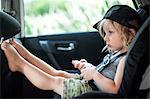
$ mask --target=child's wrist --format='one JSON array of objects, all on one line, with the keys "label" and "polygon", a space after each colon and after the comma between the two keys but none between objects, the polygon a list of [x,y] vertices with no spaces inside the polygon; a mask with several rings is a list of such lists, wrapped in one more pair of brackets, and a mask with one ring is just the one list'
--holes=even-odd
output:
[{"label": "child's wrist", "polygon": [[96,78],[97,72],[96,67],[93,66],[93,70],[94,68],[93,73],[92,79],[94,80],[95,76]]}]

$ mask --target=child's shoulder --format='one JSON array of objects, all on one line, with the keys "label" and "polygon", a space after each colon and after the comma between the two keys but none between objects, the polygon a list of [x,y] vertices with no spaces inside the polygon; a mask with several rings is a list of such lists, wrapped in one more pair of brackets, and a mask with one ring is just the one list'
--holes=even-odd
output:
[{"label": "child's shoulder", "polygon": [[124,57],[123,55],[119,62],[119,64],[125,64],[126,56],[125,54]]}]

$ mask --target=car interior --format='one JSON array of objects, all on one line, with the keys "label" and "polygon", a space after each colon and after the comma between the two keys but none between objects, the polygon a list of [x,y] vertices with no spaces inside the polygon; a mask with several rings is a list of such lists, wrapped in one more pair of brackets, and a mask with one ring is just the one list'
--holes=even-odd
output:
[{"label": "car interior", "polygon": [[[0,32],[1,32],[0,36],[1,40],[0,43],[5,40],[11,38],[17,38],[18,42],[19,42],[33,54],[37,56],[55,68],[60,70],[64,70],[68,72],[75,73],[81,73],[71,65],[71,60],[76,59],[80,59],[85,58],[94,65],[98,65],[98,64],[107,53],[100,53],[105,44],[102,38],[97,31],[87,32],[88,33],[81,32],[73,34],[72,33],[62,34],[47,35],[34,37],[21,37],[21,28],[22,24],[20,24],[22,17],[14,16],[12,12],[8,12],[7,8],[23,10],[22,8],[18,8],[14,5],[19,5],[22,0],[16,0],[17,2],[15,3],[11,0],[1,0],[1,4],[10,5],[10,7],[2,7],[6,9],[0,10],[0,20],[1,28]],[[132,0],[136,10],[142,18],[143,23],[132,42],[127,53],[127,57],[125,63],[125,68],[123,78],[121,85],[117,94],[106,93],[97,91],[95,91],[83,94],[77,97],[72,97],[76,99],[88,98],[136,98],[134,99],[142,98],[146,99],[150,98],[150,81],[149,77],[150,73],[149,52],[149,25],[150,21],[149,12],[149,4],[150,6],[149,0]],[[8,67],[8,63],[3,51],[0,49],[1,60],[0,63],[0,70],[1,98],[53,98],[58,99],[61,97],[52,91],[42,90],[37,88],[28,81],[27,78],[20,73],[16,72],[11,72]],[[21,16],[21,13],[17,14]]]}]

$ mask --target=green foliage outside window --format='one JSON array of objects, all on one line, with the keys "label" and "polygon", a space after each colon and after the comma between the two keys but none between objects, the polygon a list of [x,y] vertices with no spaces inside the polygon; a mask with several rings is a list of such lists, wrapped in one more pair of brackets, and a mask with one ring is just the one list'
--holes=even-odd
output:
[{"label": "green foliage outside window", "polygon": [[26,0],[24,0],[25,3],[25,30],[26,36],[31,36],[44,35],[60,33],[80,32],[85,31],[93,31],[92,26],[94,23],[101,19],[103,15],[107,10],[110,7],[115,4],[128,4],[132,6],[133,8],[133,3],[132,5],[131,0],[29,0],[31,1],[29,2],[25,2]]}]

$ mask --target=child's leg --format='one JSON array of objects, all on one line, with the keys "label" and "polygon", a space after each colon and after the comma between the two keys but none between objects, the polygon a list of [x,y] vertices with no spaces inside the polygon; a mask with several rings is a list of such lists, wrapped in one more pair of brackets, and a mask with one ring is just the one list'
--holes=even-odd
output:
[{"label": "child's leg", "polygon": [[17,71],[21,72],[22,73],[37,87],[44,90],[53,90],[57,93],[61,95],[62,95],[63,87],[63,83],[65,79],[65,78],[60,77],[56,77],[49,75],[38,68],[34,66],[28,62],[23,58],[22,58],[12,45],[11,45],[8,43],[4,42],[1,46],[5,53],[6,57],[7,57],[10,70],[14,72]]},{"label": "child's leg", "polygon": [[27,61],[36,66],[45,72],[51,75],[56,76],[61,76],[67,78],[73,77],[76,75],[68,73],[64,71],[54,69],[54,68],[42,60],[35,56],[31,53],[24,47],[14,39],[9,41],[11,42],[10,43],[12,44],[22,57],[24,57]]}]

